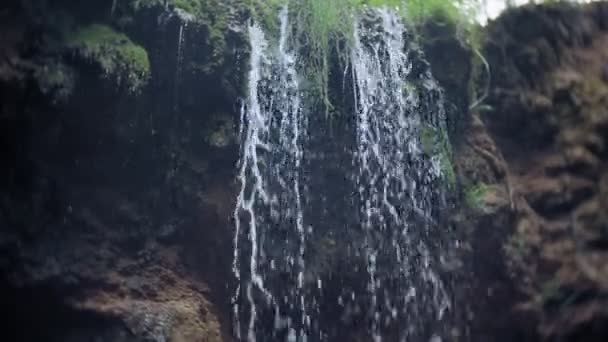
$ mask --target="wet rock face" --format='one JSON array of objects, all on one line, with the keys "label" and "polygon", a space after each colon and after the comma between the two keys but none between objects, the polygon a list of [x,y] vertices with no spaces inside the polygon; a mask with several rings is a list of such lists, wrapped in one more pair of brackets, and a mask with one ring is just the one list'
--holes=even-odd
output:
[{"label": "wet rock face", "polygon": [[[36,341],[44,339],[32,331],[64,341],[81,341],[95,337],[102,341],[220,341],[228,335],[228,318],[225,314],[231,257],[231,226],[229,220],[234,198],[234,168],[238,152],[235,139],[236,100],[241,82],[240,60],[246,60],[246,45],[240,41],[237,25],[227,32],[222,56],[206,56],[210,32],[208,23],[191,21],[183,31],[182,60],[176,59],[179,28],[184,26],[176,15],[164,12],[164,7],[147,8],[137,13],[121,26],[109,15],[111,2],[95,3],[103,8],[78,17],[86,27],[88,19],[98,21],[128,35],[131,40],[146,49],[150,59],[150,79],[137,95],[115,84],[95,66],[56,52],[57,46],[45,45],[48,36],[40,36],[44,27],[22,2],[16,1],[12,7],[0,15],[20,20],[2,20],[2,32],[9,32],[0,42],[0,151],[4,166],[0,174],[0,285],[15,295],[6,300],[6,309],[18,306],[20,310],[8,334],[18,337],[7,340]],[[46,62],[68,66],[75,74],[71,95],[59,102],[52,92],[44,92],[36,78],[37,72],[46,68]],[[76,14],[76,2],[55,2],[65,17]],[[46,303],[49,308],[35,315],[28,314]],[[216,60],[211,73],[203,67]],[[116,8],[115,16],[121,15],[122,9]],[[197,41],[206,46],[198,50]],[[48,11],[49,18],[58,13]]]},{"label": "wet rock face", "polygon": [[[476,154],[499,167],[491,168],[498,184],[506,188],[504,212],[497,212],[486,228],[505,231],[503,245],[510,281],[515,287],[513,298],[520,298],[511,319],[525,318],[529,323],[520,325],[522,330],[540,334],[530,340],[604,341],[607,337],[608,307],[606,300],[608,286],[606,218],[605,204],[607,168],[608,84],[604,76],[608,39],[604,17],[597,14],[607,12],[606,2],[580,7],[564,5],[534,7],[530,6],[510,11],[489,26],[485,54],[492,67],[494,81],[489,103],[493,111],[482,117],[485,129],[471,131],[471,145]],[[473,176],[477,181],[490,182],[492,178],[483,173]]]}]

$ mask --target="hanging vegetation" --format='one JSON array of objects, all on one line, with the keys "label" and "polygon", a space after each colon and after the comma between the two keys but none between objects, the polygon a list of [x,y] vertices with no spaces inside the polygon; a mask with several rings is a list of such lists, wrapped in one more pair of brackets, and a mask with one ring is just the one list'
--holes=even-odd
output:
[{"label": "hanging vegetation", "polygon": [[295,16],[296,34],[304,56],[306,73],[309,79],[311,93],[325,108],[327,113],[332,112],[328,91],[330,56],[334,52],[345,63],[348,59],[348,52],[340,47],[349,47],[353,40],[355,16],[369,7],[389,7],[398,12],[403,18],[405,24],[416,34],[419,26],[432,19],[456,26],[458,38],[463,44],[478,50],[479,38],[475,17],[481,5],[479,0],[312,0],[249,0],[252,14],[261,25],[271,33],[276,33],[278,25],[276,15],[281,6],[289,5],[291,15]]}]

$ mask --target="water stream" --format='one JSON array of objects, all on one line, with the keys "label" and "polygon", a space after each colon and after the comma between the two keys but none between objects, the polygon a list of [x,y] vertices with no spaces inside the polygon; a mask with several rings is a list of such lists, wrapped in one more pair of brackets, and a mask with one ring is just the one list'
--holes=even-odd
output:
[{"label": "water stream", "polygon": [[[239,178],[241,185],[234,217],[236,223],[234,272],[240,284],[235,295],[234,311],[237,318],[236,334],[253,342],[260,333],[259,302],[261,297],[265,307],[271,306],[273,317],[269,318],[278,329],[286,330],[290,336],[298,335],[300,341],[306,334],[304,327],[308,324],[303,286],[305,264],[304,260],[306,233],[303,222],[302,201],[300,177],[301,171],[303,133],[306,129],[301,110],[301,104],[297,73],[295,69],[296,57],[288,48],[288,12],[285,8],[280,15],[281,29],[278,47],[271,53],[269,45],[262,30],[255,23],[249,27],[249,35],[252,48],[249,78],[249,96],[242,109],[241,126],[241,136],[243,143]],[[247,327],[241,328],[242,322],[247,322]],[[283,287],[282,282],[290,284]]]},{"label": "water stream", "polygon": [[430,74],[421,75],[417,86],[409,77],[413,69],[403,37],[405,29],[395,14],[387,10],[378,10],[375,16],[358,21],[355,28],[355,43],[351,58],[356,88],[358,191],[360,200],[361,222],[366,233],[364,250],[368,263],[371,328],[374,341],[382,341],[381,326],[388,326],[394,321],[409,325],[408,329],[413,331],[432,314],[440,320],[450,304],[443,285],[435,271],[428,244],[434,240],[433,202],[439,200],[442,172],[433,155],[429,156],[422,149],[421,138],[423,129],[435,132],[446,130],[440,126],[445,117],[441,99],[429,106],[422,107],[419,92],[438,90]]},{"label": "water stream", "polygon": [[[345,341],[361,335],[374,341],[426,341],[436,332],[450,307],[450,298],[437,263],[445,237],[438,214],[443,202],[444,187],[440,150],[425,151],[423,136],[443,136],[446,132],[442,93],[428,70],[417,65],[405,35],[405,28],[396,15],[388,10],[370,11],[357,19],[351,57],[353,108],[351,124],[342,129],[352,132],[352,139],[345,139],[340,149],[332,147],[331,136],[325,135],[327,122],[305,105],[297,54],[293,49],[288,10],[280,12],[280,31],[277,45],[270,43],[262,29],[255,22],[248,27],[251,49],[247,97],[242,106],[240,127],[241,151],[238,176],[240,188],[234,213],[235,230],[233,271],[237,281],[233,299],[234,334],[241,341]],[[319,209],[320,204],[338,210]]]},{"label": "water stream", "polygon": [[177,46],[176,59],[175,73],[174,86],[174,109],[176,112],[179,111],[179,93],[180,79],[182,72],[182,65],[184,57],[185,33],[187,31],[188,23],[187,21],[180,21],[179,26]]}]

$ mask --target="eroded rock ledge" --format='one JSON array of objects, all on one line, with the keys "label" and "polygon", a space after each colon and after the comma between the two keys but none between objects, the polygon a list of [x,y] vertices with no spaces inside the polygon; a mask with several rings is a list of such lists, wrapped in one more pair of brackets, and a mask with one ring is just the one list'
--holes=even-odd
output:
[{"label": "eroded rock ledge", "polygon": [[[608,335],[608,284],[606,223],[608,218],[606,180],[608,176],[606,145],[608,126],[608,7],[606,3],[595,3],[581,7],[565,4],[542,6],[529,6],[509,11],[488,27],[485,54],[492,67],[493,82],[489,100],[490,110],[481,114],[475,113],[468,140],[457,155],[460,175],[469,189],[469,196],[478,197],[474,215],[473,245],[478,274],[488,285],[488,307],[510,308],[498,323],[518,327],[517,340],[604,341]],[[491,249],[502,249],[502,255],[492,254]],[[490,327],[497,323],[487,322]]]}]

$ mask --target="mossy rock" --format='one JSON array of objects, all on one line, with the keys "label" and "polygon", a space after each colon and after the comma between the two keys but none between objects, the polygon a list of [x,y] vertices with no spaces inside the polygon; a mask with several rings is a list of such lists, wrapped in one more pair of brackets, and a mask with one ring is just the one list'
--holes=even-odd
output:
[{"label": "mossy rock", "polygon": [[146,85],[151,73],[150,63],[147,51],[142,47],[134,43],[123,33],[118,32],[110,27],[104,25],[95,24],[77,29],[65,36],[65,43],[66,47],[87,61],[98,65],[102,70],[104,76],[111,77],[120,85],[125,85],[133,92],[138,92]]},{"label": "mossy rock", "polygon": [[485,208],[484,199],[489,189],[487,185],[483,183],[480,183],[472,187],[467,190],[465,196],[465,200],[468,207],[475,210],[483,211]]},{"label": "mossy rock", "polygon": [[184,11],[190,14],[195,15],[201,12],[202,8],[202,5],[201,0],[174,0],[174,5],[175,7]]}]

